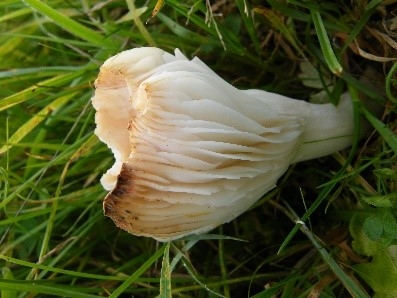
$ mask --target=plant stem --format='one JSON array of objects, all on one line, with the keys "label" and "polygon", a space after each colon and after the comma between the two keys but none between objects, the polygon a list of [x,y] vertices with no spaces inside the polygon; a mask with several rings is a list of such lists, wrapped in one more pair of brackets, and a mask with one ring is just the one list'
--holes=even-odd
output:
[{"label": "plant stem", "polygon": [[148,44],[148,45],[152,46],[156,46],[156,44],[155,42],[149,33],[140,19],[135,6],[135,1],[133,0],[126,0],[128,7],[132,16],[133,20],[139,31]]}]

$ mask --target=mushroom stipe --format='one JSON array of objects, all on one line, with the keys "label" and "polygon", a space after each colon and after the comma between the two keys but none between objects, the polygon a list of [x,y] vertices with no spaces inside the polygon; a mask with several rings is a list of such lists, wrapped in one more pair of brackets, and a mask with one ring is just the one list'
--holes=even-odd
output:
[{"label": "mushroom stipe", "polygon": [[290,164],[334,153],[351,145],[354,130],[352,101],[347,93],[343,95],[337,107],[331,104],[313,104],[260,90],[240,90],[227,83],[196,57],[189,61],[177,48],[174,55],[157,48],[143,47],[122,52],[104,62],[95,84],[96,90],[92,102],[95,109],[96,134],[113,152],[116,162],[101,179],[102,186],[109,192],[104,201],[104,212],[122,229],[135,235],[151,237],[161,241],[169,241],[193,234],[205,233],[222,224],[231,221],[250,207],[267,192],[276,186],[277,181],[288,168]]}]

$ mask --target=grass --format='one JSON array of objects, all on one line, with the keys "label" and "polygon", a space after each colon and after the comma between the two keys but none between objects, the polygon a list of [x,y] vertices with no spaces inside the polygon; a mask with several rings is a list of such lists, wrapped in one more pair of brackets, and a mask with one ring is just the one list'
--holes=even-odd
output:
[{"label": "grass", "polygon": [[[324,1],[268,1],[260,6],[260,1],[175,1],[76,1],[3,0],[0,4],[0,166],[0,265],[2,272],[0,283],[1,297],[41,297],[46,296],[79,297],[237,297],[392,297],[397,296],[396,223],[397,191],[396,50],[392,8],[396,1]],[[322,89],[334,101],[342,91],[349,90],[356,108],[357,128],[361,126],[360,115],[370,122],[370,132],[350,149],[331,156],[294,165],[280,180],[277,188],[267,194],[243,215],[208,234],[164,244],[145,238],[135,237],[117,229],[111,221],[103,216],[102,200],[106,194],[98,180],[113,162],[111,153],[94,135],[94,111],[90,103],[94,81],[104,60],[122,50],[149,44],[170,51],[178,47],[189,57],[197,55],[226,80],[241,88],[259,88],[306,100],[314,100]],[[362,105],[363,100],[378,103],[382,112],[378,114]]]}]

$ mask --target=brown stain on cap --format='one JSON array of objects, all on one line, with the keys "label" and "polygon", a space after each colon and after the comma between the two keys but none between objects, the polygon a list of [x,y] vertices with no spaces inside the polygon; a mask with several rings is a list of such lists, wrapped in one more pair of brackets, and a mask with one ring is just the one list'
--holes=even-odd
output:
[{"label": "brown stain on cap", "polygon": [[104,67],[102,67],[98,76],[94,84],[96,89],[115,89],[120,88],[126,86],[126,82],[124,78],[123,74],[120,70],[112,68]]}]

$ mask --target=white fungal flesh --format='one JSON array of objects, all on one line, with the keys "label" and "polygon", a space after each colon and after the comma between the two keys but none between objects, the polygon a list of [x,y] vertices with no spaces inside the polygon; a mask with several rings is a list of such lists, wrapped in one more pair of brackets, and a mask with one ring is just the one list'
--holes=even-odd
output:
[{"label": "white fungal flesh", "polygon": [[104,202],[105,214],[113,219],[118,226],[133,234],[152,237],[161,241],[168,241],[192,234],[206,232],[223,223],[230,221],[253,205],[260,197],[275,186],[278,178],[283,174],[291,163],[332,153],[350,145],[353,133],[353,120],[350,100],[346,96],[338,108],[331,105],[315,105],[259,90],[239,90],[224,81],[197,58],[189,61],[177,49],[174,56],[156,48],[139,48],[123,52],[107,60],[101,68],[92,102],[96,112],[96,134],[113,152],[116,160],[114,165],[103,177],[101,181],[105,189],[110,191]]}]

